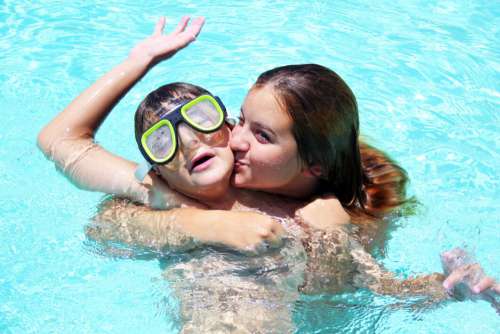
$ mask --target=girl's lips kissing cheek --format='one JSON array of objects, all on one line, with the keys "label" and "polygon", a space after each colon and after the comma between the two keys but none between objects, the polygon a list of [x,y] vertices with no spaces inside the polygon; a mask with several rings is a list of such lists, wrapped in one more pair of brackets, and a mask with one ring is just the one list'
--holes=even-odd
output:
[{"label": "girl's lips kissing cheek", "polygon": [[234,172],[238,172],[244,169],[247,165],[246,163],[241,160],[237,160],[234,162],[234,166],[233,168]]}]

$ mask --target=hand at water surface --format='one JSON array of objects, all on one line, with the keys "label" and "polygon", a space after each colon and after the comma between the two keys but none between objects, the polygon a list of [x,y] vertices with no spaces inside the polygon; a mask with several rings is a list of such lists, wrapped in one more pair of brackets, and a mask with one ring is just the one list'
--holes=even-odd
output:
[{"label": "hand at water surface", "polygon": [[486,290],[491,289],[496,293],[500,293],[500,285],[492,277],[486,276],[480,264],[475,262],[471,255],[461,248],[457,248],[444,252],[441,255],[441,259],[444,271],[447,277],[443,283],[443,285],[447,290],[451,290],[460,283],[463,283],[468,286],[471,292],[478,294]]},{"label": "hand at water surface", "polygon": [[500,315],[500,305],[498,302],[498,298],[500,291],[500,286],[492,277],[486,276],[480,264],[475,262],[472,256],[464,250],[460,248],[456,248],[441,254],[441,260],[446,278],[443,282],[443,287],[456,298],[461,299],[483,299],[489,302],[496,310]]},{"label": "hand at water surface", "polygon": [[184,16],[179,23],[174,31],[168,35],[164,35],[163,32],[165,24],[165,17],[161,17],[156,24],[153,34],[137,44],[130,53],[129,58],[134,60],[147,62],[148,64],[153,65],[161,61],[172,57],[175,53],[188,45],[195,40],[197,35],[199,34],[204,23],[204,17],[197,17],[189,26],[190,17]]}]

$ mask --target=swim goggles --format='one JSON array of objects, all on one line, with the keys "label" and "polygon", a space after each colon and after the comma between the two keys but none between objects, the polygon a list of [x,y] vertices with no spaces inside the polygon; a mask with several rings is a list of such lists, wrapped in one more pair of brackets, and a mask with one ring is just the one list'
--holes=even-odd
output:
[{"label": "swim goggles", "polygon": [[209,95],[202,95],[177,107],[173,111],[160,110],[160,120],[153,125],[143,133],[139,144],[139,148],[146,161],[139,166],[135,172],[135,177],[141,182],[148,173],[154,164],[163,165],[169,163],[175,156],[178,146],[178,139],[177,128],[178,124],[182,122],[194,129],[203,133],[211,133],[220,129],[227,117],[227,113],[225,107],[219,98]]}]

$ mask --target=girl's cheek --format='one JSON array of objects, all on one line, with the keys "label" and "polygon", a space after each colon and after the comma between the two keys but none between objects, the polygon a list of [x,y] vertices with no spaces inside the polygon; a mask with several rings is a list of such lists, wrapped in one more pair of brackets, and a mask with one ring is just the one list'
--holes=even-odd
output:
[{"label": "girl's cheek", "polygon": [[272,150],[266,147],[261,147],[261,151],[257,150],[255,151],[260,153],[257,158],[259,163],[268,167],[269,168],[274,170],[287,169],[298,164],[298,156],[292,152],[285,152],[281,149],[276,149],[276,147]]},{"label": "girl's cheek", "polygon": [[252,154],[251,155],[253,162],[257,165],[264,166],[275,167],[279,165],[282,166],[284,160],[281,155],[271,151],[267,148],[262,145],[252,145],[250,150]]}]

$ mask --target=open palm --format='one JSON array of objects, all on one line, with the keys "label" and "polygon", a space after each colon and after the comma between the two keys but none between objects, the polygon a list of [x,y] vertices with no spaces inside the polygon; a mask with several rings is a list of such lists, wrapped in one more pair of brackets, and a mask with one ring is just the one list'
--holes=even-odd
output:
[{"label": "open palm", "polygon": [[163,32],[165,25],[165,18],[161,17],[156,24],[153,34],[137,44],[132,50],[129,57],[136,60],[145,61],[154,64],[171,57],[178,51],[185,47],[195,40],[197,35],[199,34],[204,23],[204,17],[197,17],[189,26],[190,17],[184,16],[179,23],[174,31],[167,35],[163,34]]}]

